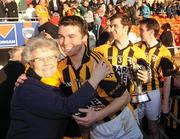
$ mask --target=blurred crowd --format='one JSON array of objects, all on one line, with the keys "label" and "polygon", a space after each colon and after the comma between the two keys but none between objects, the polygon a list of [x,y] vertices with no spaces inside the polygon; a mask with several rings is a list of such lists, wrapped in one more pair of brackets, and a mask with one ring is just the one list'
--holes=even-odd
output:
[{"label": "blurred crowd", "polygon": [[[97,46],[99,42],[100,45],[102,40],[99,40],[99,36],[101,35],[104,30],[108,30],[109,23],[109,19],[113,14],[118,13],[127,15],[131,21],[136,29],[139,22],[142,18],[148,18],[152,16],[162,17],[162,19],[167,19],[167,20],[160,24],[168,23],[172,24],[172,32],[174,32],[174,37],[175,45],[179,45],[179,31],[176,29],[179,27],[177,23],[179,22],[180,6],[179,1],[175,1],[163,3],[156,0],[151,4],[147,1],[142,1],[136,0],[131,2],[120,0],[115,1],[111,0],[107,1],[99,0],[90,0],[92,1],[86,0],[79,1],[71,0],[33,0],[19,1],[18,3],[14,0],[0,0],[0,22],[7,21],[16,21],[20,20],[39,21],[40,25],[42,25],[39,30],[41,32],[45,31],[45,35],[49,35],[56,39],[57,39],[57,26],[60,19],[64,16],[70,16],[74,15],[79,16],[86,20],[89,24],[90,38],[92,40],[96,39],[96,41],[91,41],[93,45]],[[133,42],[133,44],[135,40],[137,42],[136,38],[131,37]],[[139,33],[134,32],[138,39]],[[175,20],[176,22],[169,22]],[[172,19],[171,21],[167,18]]]}]

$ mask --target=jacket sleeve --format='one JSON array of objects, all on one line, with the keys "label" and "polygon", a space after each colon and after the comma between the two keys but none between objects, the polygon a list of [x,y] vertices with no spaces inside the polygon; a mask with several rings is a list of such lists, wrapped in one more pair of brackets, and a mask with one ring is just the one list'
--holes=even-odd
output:
[{"label": "jacket sleeve", "polygon": [[48,22],[47,22],[43,24],[38,27],[38,31],[40,32],[45,31],[46,33],[47,30]]},{"label": "jacket sleeve", "polygon": [[94,96],[96,92],[95,91],[91,85],[87,82],[75,93],[69,97],[64,97],[62,92],[59,92],[59,94],[54,93],[50,88],[46,86],[41,83],[37,84],[37,82],[33,81],[25,81],[25,83],[16,89],[15,92],[14,96],[17,101],[21,107],[23,107],[32,113],[45,117],[52,118],[58,118],[64,116],[69,116],[77,112],[79,107],[85,107]]}]

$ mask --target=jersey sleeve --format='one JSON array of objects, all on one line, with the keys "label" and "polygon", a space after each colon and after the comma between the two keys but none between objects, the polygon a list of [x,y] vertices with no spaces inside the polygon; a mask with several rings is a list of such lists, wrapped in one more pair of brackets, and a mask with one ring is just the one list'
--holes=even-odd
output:
[{"label": "jersey sleeve", "polygon": [[169,50],[164,46],[163,48],[162,46],[163,52],[161,58],[160,65],[159,65],[161,68],[163,75],[164,76],[169,76],[173,74],[173,67],[172,56]]},{"label": "jersey sleeve", "polygon": [[101,55],[99,53],[99,55],[103,61],[109,65],[111,69],[112,72],[108,75],[106,76],[104,80],[101,81],[99,85],[100,85],[101,89],[102,87],[103,89],[109,97],[113,97],[113,98],[122,96],[126,90],[126,88],[125,84],[121,81],[119,81],[116,75],[116,72],[114,72],[113,67],[108,60]]}]

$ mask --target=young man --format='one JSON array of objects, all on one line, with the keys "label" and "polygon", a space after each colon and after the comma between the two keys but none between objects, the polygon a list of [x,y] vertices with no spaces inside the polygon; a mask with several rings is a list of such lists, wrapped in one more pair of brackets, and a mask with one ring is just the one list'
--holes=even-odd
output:
[{"label": "young man", "polygon": [[[130,64],[133,62],[140,64],[145,64],[141,66],[146,67],[146,71],[140,70],[139,69],[137,74],[139,79],[143,81],[145,83],[149,80],[149,76],[148,63],[146,63],[146,58],[145,54],[142,50],[138,48],[134,49],[132,44],[128,39],[128,35],[130,31],[131,27],[131,22],[128,16],[124,15],[116,14],[110,18],[111,29],[111,33],[114,39],[114,42],[110,45],[106,44],[96,48],[95,51],[100,53],[112,64],[115,71],[116,75],[119,80],[124,82],[128,89],[131,95],[138,92],[136,92],[133,79],[128,77],[132,76],[130,70],[132,65]],[[138,123],[138,110],[136,109],[137,105],[128,105],[135,117]]]},{"label": "young man", "polygon": [[[127,92],[125,91],[126,89],[116,77],[114,72],[113,72],[103,80],[100,84],[97,90],[98,94],[96,98],[91,101],[89,107],[95,109],[96,111],[101,110],[98,112],[98,119],[96,114],[95,122],[96,120],[101,120],[101,123],[94,124],[91,129],[90,133],[92,138],[100,139],[105,138],[109,139],[120,138],[142,138],[142,135],[129,109],[125,107],[128,102],[129,96]],[[73,94],[83,83],[86,80],[90,77],[93,65],[93,63],[97,62],[101,59],[104,59],[106,61],[102,56],[96,52],[91,52],[85,45],[87,41],[87,23],[79,17],[75,16],[65,17],[61,20],[59,27],[59,43],[62,49],[67,56],[66,58],[59,62],[59,72],[61,75],[59,76],[62,83],[61,86],[63,88],[67,95]]]},{"label": "young man", "polygon": [[[152,71],[151,83],[150,81],[147,85],[144,85],[144,90],[148,92],[151,99],[151,101],[147,103],[143,104],[140,105],[139,112],[139,118],[143,118],[143,117],[145,113],[148,119],[148,125],[150,133],[150,137],[154,139],[158,139],[159,137],[158,132],[157,121],[160,114],[161,109],[161,105],[162,105],[162,112],[164,113],[168,113],[169,111],[169,92],[170,94],[171,73],[173,70],[173,64],[172,64],[170,51],[160,42],[156,39],[157,36],[159,32],[159,27],[160,29],[159,23],[154,19],[148,18],[150,19],[145,19],[140,22],[140,37],[141,35],[142,42],[135,44],[135,47],[138,47],[142,49],[146,54],[148,63],[150,64],[150,67]],[[160,79],[162,75],[164,79],[163,91],[163,95],[162,104],[161,104],[160,85]]]},{"label": "young man", "polygon": [[[146,64],[142,66],[147,66],[145,54],[142,50],[138,48],[134,49],[133,46],[133,45],[128,39],[128,35],[130,31],[131,27],[131,22],[128,16],[124,15],[116,14],[110,18],[111,26],[111,33],[114,39],[114,42],[110,45],[106,44],[96,48],[95,51],[101,53],[113,66],[113,67],[115,70],[120,81],[122,81],[129,87],[129,91],[131,92],[134,91],[131,85],[132,85],[132,83],[129,79],[128,77],[130,73],[129,74],[129,70],[131,62],[143,63]],[[139,70],[138,74],[138,78],[142,80],[145,84],[148,80],[148,72],[146,71]]]}]

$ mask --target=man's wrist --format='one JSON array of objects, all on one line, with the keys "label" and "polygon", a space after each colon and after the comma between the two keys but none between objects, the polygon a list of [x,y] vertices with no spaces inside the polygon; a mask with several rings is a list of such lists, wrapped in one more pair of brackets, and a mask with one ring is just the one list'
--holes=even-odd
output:
[{"label": "man's wrist", "polygon": [[91,78],[87,81],[92,85],[92,86],[95,90],[96,89],[98,85],[99,82],[98,81]]}]

